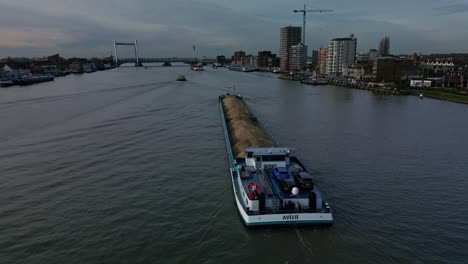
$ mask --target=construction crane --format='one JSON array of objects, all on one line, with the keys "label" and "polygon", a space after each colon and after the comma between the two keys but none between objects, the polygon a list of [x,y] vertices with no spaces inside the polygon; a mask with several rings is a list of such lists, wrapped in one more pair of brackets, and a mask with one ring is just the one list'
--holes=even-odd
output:
[{"label": "construction crane", "polygon": [[306,7],[305,3],[304,5],[304,8],[301,10],[294,10],[294,13],[302,12],[303,14],[303,25],[302,32],[303,30],[302,42],[304,46],[305,44],[305,34],[306,18],[306,14],[309,12],[321,13],[326,12],[333,12],[333,10],[321,9],[311,9],[307,10]]}]

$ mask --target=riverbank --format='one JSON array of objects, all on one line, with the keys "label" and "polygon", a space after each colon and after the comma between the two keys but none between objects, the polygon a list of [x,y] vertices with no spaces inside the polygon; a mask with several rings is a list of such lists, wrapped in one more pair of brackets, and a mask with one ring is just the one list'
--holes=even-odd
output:
[{"label": "riverbank", "polygon": [[459,103],[468,104],[468,95],[464,95],[448,92],[442,91],[422,90],[405,90],[409,95],[413,95],[418,96],[423,95],[423,97],[427,97],[436,99],[449,101]]},{"label": "riverbank", "polygon": [[370,83],[364,82],[349,83],[332,80],[329,82],[334,85],[349,88],[365,90],[371,91],[375,93],[387,95],[409,95],[420,96],[421,94],[425,97],[442,100],[450,101],[452,102],[468,104],[468,94],[464,93],[460,93],[460,91],[454,89],[440,88],[414,89],[402,89],[391,85],[371,86]]},{"label": "riverbank", "polygon": [[347,84],[338,82],[330,81],[330,84],[337,86],[348,88],[352,88],[357,89],[371,91],[375,93],[387,95],[408,95],[405,93],[403,93],[399,90],[395,88],[388,86],[377,87],[366,85],[360,83],[352,84]]}]

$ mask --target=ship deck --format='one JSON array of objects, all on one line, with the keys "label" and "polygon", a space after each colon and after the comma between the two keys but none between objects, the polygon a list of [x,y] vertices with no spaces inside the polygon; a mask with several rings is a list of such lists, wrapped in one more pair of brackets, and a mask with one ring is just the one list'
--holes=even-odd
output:
[{"label": "ship deck", "polygon": [[[275,208],[275,203],[276,201],[280,203],[289,201],[308,200],[310,191],[299,188],[300,191],[298,195],[293,195],[289,192],[284,191],[281,186],[280,180],[277,179],[273,173],[272,169],[258,170],[251,166],[246,166],[245,159],[239,158],[235,160],[240,174],[247,174],[250,176],[243,177],[241,176],[242,187],[246,190],[249,183],[255,182],[260,185],[262,192],[265,193],[266,206],[266,210],[262,212],[248,212],[251,214],[266,214],[279,213],[279,214],[292,212],[288,210],[281,204],[280,208]],[[297,186],[292,175],[302,172],[308,173],[307,171],[300,161],[295,157],[290,157],[290,165],[288,169],[289,176],[286,180],[293,184],[289,187],[291,188]],[[329,213],[330,209],[327,204],[320,191],[314,185],[313,190],[317,197],[317,199],[322,201],[322,208],[312,210],[305,208],[301,209],[301,212],[316,213]],[[245,209],[248,209],[244,206]]]}]

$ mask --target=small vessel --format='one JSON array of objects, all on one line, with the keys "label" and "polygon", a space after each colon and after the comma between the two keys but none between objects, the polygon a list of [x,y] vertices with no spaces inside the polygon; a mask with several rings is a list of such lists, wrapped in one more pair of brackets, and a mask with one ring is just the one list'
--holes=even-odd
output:
[{"label": "small vessel", "polygon": [[278,69],[273,69],[272,73],[276,73],[274,74],[280,73],[280,70]]},{"label": "small vessel", "polygon": [[328,80],[324,78],[310,77],[303,80],[301,80],[301,83],[312,85],[327,85],[329,84]]},{"label": "small vessel", "polygon": [[203,64],[201,63],[195,63],[197,64],[192,64],[191,66],[191,70],[196,71],[204,71]]},{"label": "small vessel", "polygon": [[54,76],[50,75],[28,75],[30,76],[25,76],[17,80],[17,83],[21,86],[29,85],[39,83],[45,82],[52,81],[54,80]]},{"label": "small vessel", "polygon": [[423,99],[423,94],[422,93],[419,95],[420,99]]},{"label": "small vessel", "polygon": [[257,70],[256,66],[247,66],[235,65],[231,65],[229,68],[229,70],[235,71],[248,72],[256,71]]},{"label": "small vessel", "polygon": [[12,81],[0,81],[0,87],[9,87],[14,85],[16,84]]},{"label": "small vessel", "polygon": [[173,65],[169,62],[164,62],[162,66],[167,67],[169,67]]},{"label": "small vessel", "polygon": [[185,75],[181,74],[180,74],[176,80],[177,81],[186,81],[186,79]]},{"label": "small vessel", "polygon": [[241,95],[219,95],[219,106],[227,151],[228,156],[230,176],[236,205],[242,219],[247,226],[270,225],[315,224],[332,224],[334,220],[331,209],[329,205],[315,183],[315,177],[311,176],[298,158],[293,156],[288,148],[278,146],[261,127],[257,120],[250,112]]}]

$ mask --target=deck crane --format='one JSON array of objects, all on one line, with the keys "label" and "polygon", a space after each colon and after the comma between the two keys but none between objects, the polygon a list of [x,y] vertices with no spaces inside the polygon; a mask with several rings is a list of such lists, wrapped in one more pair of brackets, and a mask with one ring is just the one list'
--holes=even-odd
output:
[{"label": "deck crane", "polygon": [[304,3],[304,8],[301,10],[294,10],[293,9],[294,13],[299,13],[299,12],[303,13],[303,26],[302,30],[303,32],[302,41],[303,45],[307,45],[305,43],[305,36],[306,14],[309,12],[321,13],[328,12],[333,12],[333,10],[323,9],[306,9],[306,5]]}]

